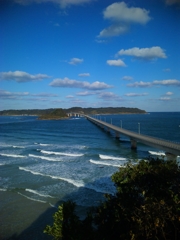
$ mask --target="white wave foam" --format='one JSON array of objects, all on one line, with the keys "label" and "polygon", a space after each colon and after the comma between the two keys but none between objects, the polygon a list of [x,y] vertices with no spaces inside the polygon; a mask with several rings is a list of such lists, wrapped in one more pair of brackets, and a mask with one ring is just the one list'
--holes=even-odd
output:
[{"label": "white wave foam", "polygon": [[31,198],[25,195],[20,193],[19,191],[18,194],[30,200],[39,202],[44,203],[48,203],[45,201],[40,200],[32,198]]},{"label": "white wave foam", "polygon": [[49,154],[54,155],[52,154],[57,155],[68,156],[75,157],[79,157],[85,155],[83,154],[73,154],[69,153],[59,152],[48,151],[40,150],[41,152],[45,154]]},{"label": "white wave foam", "polygon": [[0,163],[0,166],[4,166],[6,164]]},{"label": "white wave foam", "polygon": [[99,154],[99,156],[101,159],[110,160],[116,160],[127,161],[127,159],[122,157],[118,157],[110,156]]},{"label": "white wave foam", "polygon": [[147,151],[152,155],[165,156],[165,153],[161,152]]},{"label": "white wave foam", "polygon": [[39,143],[40,146],[49,146],[51,144],[47,144]]},{"label": "white wave foam", "polygon": [[13,148],[26,148],[23,146],[15,146],[14,144]]},{"label": "white wave foam", "polygon": [[55,198],[49,195],[42,194],[34,190],[30,189],[25,189],[25,191],[30,192],[34,194],[38,195],[42,197],[44,197]]},{"label": "white wave foam", "polygon": [[7,189],[1,188],[0,187],[0,191],[7,191]]},{"label": "white wave foam", "polygon": [[26,158],[26,156],[21,155],[7,154],[0,153],[1,156],[11,157],[18,158]]},{"label": "white wave foam", "polygon": [[99,165],[103,165],[117,167],[124,167],[124,165],[115,164],[109,163],[102,161],[89,160],[91,163]]},{"label": "white wave foam", "polygon": [[34,175],[40,175],[45,177],[49,177],[53,179],[56,179],[65,181],[72,184],[77,187],[83,187],[84,185],[85,184],[81,181],[75,180],[64,178],[58,176],[54,176],[40,173],[41,172],[36,172],[23,167],[19,167],[19,170],[21,170],[32,173]]},{"label": "white wave foam", "polygon": [[29,155],[29,156],[35,158],[39,158],[43,160],[52,161],[62,161],[62,160],[54,158],[52,158],[41,156],[30,154]]}]

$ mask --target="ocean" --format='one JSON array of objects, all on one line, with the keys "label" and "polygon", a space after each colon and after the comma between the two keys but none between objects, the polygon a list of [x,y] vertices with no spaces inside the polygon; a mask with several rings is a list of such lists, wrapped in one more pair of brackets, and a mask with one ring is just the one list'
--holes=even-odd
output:
[{"label": "ocean", "polygon": [[[130,149],[130,140],[121,134],[120,139],[116,139],[113,132],[108,133],[84,118],[74,118],[63,120],[38,120],[36,116],[1,116],[0,119],[0,222],[0,240],[8,239],[29,240],[51,239],[52,238],[42,233],[47,224],[52,224],[53,219],[52,215],[57,209],[58,205],[64,201],[73,200],[77,205],[77,213],[82,217],[86,208],[97,205],[104,200],[104,194],[109,193],[114,194],[116,190],[111,180],[112,174],[119,170],[119,166],[124,166],[129,162],[135,163],[140,160],[149,158],[152,153],[154,157],[165,154],[160,150],[138,143],[136,151]],[[180,112],[172,112],[168,113],[129,114],[113,115],[99,115],[98,118],[105,121],[120,127],[143,134],[180,143]]]}]

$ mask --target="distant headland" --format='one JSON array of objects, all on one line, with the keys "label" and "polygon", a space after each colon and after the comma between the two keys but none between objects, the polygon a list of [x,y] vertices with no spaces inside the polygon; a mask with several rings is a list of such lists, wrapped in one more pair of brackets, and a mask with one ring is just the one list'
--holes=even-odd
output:
[{"label": "distant headland", "polygon": [[84,114],[86,115],[105,114],[103,115],[114,114],[144,114],[148,113],[144,110],[143,110],[136,108],[119,107],[115,107],[87,108],[75,107],[71,107],[73,108],[65,109],[60,108],[42,109],[34,109],[14,110],[6,110],[0,111],[0,116],[34,116],[38,116],[38,119],[42,120],[63,119],[67,118],[74,113],[82,115]]}]

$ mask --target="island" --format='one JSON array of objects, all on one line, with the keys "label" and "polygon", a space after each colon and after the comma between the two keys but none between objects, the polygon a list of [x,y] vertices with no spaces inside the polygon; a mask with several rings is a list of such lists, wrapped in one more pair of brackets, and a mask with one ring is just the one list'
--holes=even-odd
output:
[{"label": "island", "polygon": [[65,109],[61,108],[41,109],[34,109],[14,110],[6,110],[0,111],[0,116],[38,116],[39,121],[40,120],[55,120],[66,119],[69,117],[79,114],[80,116],[87,115],[98,115],[96,114],[103,115],[122,114],[146,114],[147,112],[138,108],[117,107],[113,107],[89,108],[75,107],[71,107],[73,108]]}]

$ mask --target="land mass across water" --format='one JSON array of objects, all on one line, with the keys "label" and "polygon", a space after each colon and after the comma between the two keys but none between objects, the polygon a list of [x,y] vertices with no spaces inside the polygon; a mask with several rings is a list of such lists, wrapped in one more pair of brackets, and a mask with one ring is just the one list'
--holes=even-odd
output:
[{"label": "land mass across water", "polygon": [[56,119],[56,120],[60,119],[64,119],[74,115],[75,114],[84,115],[82,114],[89,115],[102,114],[106,115],[111,114],[144,114],[148,113],[144,110],[143,110],[136,108],[119,107],[115,107],[87,108],[75,107],[71,107],[73,108],[65,109],[60,108],[42,109],[34,109],[14,110],[6,110],[0,111],[0,116],[15,116],[13,115],[20,116],[30,116],[35,115],[33,116],[38,116],[38,119],[43,120],[47,120]]}]

